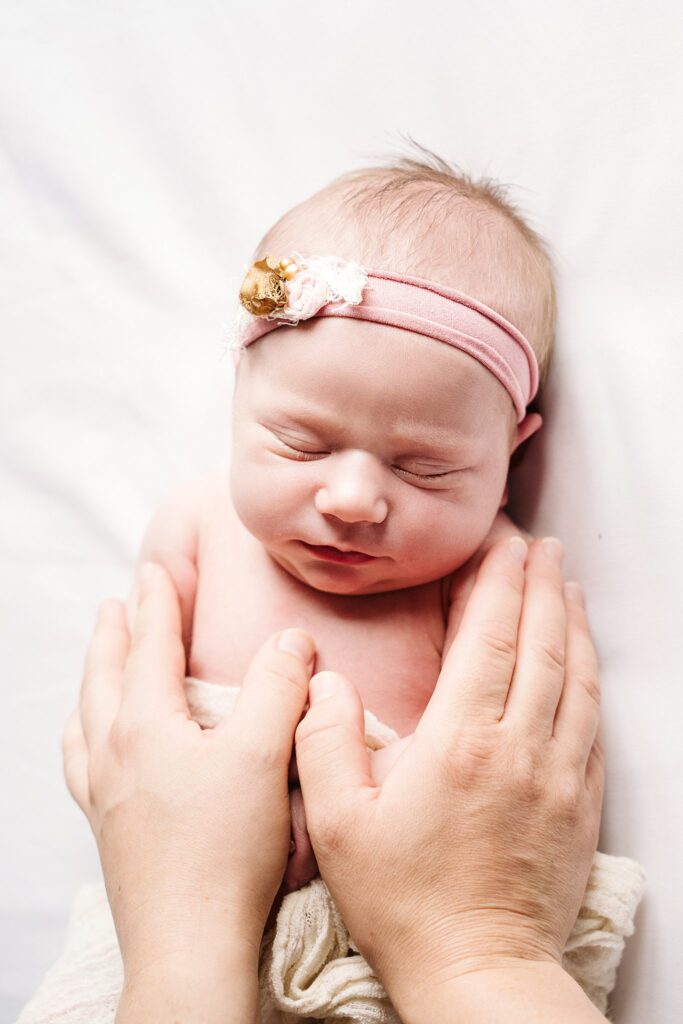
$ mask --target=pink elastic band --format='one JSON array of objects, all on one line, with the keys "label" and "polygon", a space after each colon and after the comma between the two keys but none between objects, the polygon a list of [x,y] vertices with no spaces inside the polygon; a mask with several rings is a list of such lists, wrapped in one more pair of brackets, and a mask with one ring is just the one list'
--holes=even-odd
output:
[{"label": "pink elastic band", "polygon": [[[315,315],[319,317],[332,316],[366,320],[412,331],[458,348],[476,359],[494,375],[510,394],[520,423],[524,418],[527,406],[538,390],[539,372],[535,354],[530,344],[520,331],[494,310],[468,296],[430,281],[388,273],[368,271],[368,282],[360,304],[333,302],[321,307]],[[282,325],[282,321],[254,318],[243,336],[243,348],[248,346],[273,329]]]}]

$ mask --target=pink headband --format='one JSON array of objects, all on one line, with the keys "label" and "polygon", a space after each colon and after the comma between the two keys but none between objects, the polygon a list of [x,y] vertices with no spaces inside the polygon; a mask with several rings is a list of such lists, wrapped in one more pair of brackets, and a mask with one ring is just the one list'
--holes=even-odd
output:
[{"label": "pink headband", "polygon": [[302,258],[296,253],[296,262],[269,257],[254,264],[245,278],[240,295],[242,305],[251,315],[239,327],[240,348],[245,348],[281,324],[293,325],[308,318],[331,316],[360,319],[405,329],[448,344],[463,351],[484,365],[510,393],[520,423],[524,419],[526,407],[538,390],[538,366],[534,350],[521,332],[499,314],[475,299],[433,282],[391,273],[368,271],[355,262],[335,257]]}]

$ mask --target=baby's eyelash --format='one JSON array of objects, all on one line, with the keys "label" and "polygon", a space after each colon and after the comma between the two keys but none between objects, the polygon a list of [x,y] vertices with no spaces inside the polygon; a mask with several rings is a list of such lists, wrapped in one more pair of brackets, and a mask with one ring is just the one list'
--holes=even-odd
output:
[{"label": "baby's eyelash", "polygon": [[400,472],[419,479],[433,480],[449,476],[458,470],[449,470],[436,473],[422,474],[414,472],[398,466],[392,467]]},{"label": "baby's eyelash", "polygon": [[[310,461],[330,454],[329,451],[309,451],[300,449],[280,437],[276,438],[281,445],[289,451],[295,454],[297,461]],[[391,467],[400,473],[419,480],[436,480],[453,475],[460,471],[456,470],[448,470],[435,473],[417,473],[396,465]]]},{"label": "baby's eyelash", "polygon": [[311,452],[300,449],[285,441],[279,438],[280,443],[291,452],[295,453],[299,461],[305,461],[329,454],[328,452],[324,451]]}]

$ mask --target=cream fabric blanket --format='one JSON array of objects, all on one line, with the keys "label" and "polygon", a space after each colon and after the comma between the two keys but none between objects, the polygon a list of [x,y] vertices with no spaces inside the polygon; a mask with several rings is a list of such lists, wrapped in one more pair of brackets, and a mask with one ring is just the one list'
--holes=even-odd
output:
[{"label": "cream fabric blanket", "polygon": [[[260,979],[263,1024],[293,1024],[303,1021],[352,1021],[361,1024],[400,1024],[380,983],[354,945],[323,881],[319,878],[284,899],[275,927],[265,938],[261,952]],[[76,898],[69,923],[64,953],[46,976],[41,987],[19,1017],[17,1024],[113,1024],[123,976],[114,927],[103,884],[85,886]],[[644,871],[632,860],[596,852],[582,905],[564,953],[563,965],[603,1013],[613,988],[626,937],[633,933],[633,921],[644,883]],[[232,709],[238,689],[187,678],[185,687],[192,716],[205,727],[213,726]],[[397,739],[396,734],[366,711],[366,741],[369,749],[378,749]]]}]

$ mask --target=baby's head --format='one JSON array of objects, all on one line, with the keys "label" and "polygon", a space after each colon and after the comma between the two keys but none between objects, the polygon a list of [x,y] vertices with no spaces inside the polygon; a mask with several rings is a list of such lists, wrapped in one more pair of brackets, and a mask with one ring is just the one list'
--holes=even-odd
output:
[{"label": "baby's head", "polygon": [[[234,505],[244,524],[286,571],[316,589],[338,594],[364,594],[413,586],[443,577],[466,562],[482,543],[505,500],[510,455],[542,425],[539,415],[516,410],[510,390],[480,360],[451,344],[402,327],[360,319],[321,315],[270,331],[244,349],[237,371],[231,476]],[[393,167],[372,168],[346,175],[287,213],[261,241],[255,257],[333,256],[357,262],[370,271],[423,279],[463,293],[500,314],[525,336],[536,354],[543,382],[550,359],[555,311],[552,269],[543,243],[505,200],[501,188],[457,174],[440,161],[403,160]]]}]

